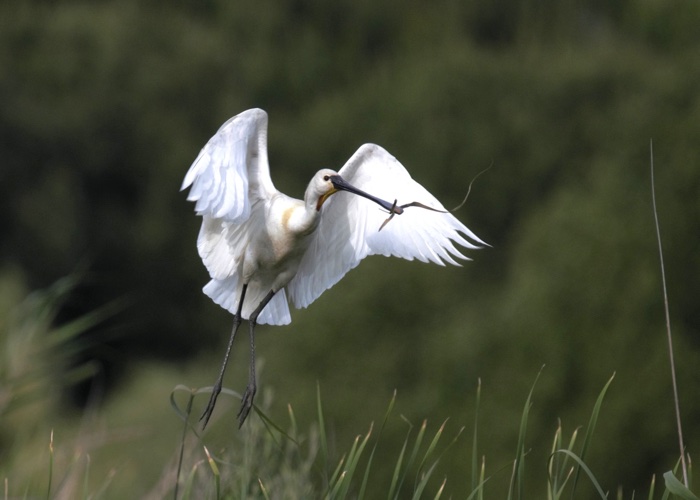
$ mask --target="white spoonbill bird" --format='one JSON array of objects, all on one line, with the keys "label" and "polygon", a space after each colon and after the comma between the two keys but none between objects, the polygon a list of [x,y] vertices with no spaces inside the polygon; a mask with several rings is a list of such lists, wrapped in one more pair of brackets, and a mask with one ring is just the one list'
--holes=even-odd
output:
[{"label": "white spoonbill bird", "polygon": [[[249,379],[238,416],[240,428],[251,409],[256,390],[254,330],[257,323],[280,325],[291,323],[288,301],[298,308],[305,308],[367,256],[375,254],[457,265],[455,258],[467,259],[454,244],[473,249],[485,243],[453,216],[423,187],[412,179],[404,167],[381,146],[363,144],[338,172],[323,168],[313,176],[302,200],[292,198],[276,190],[270,177],[267,152],[267,113],[259,109],[251,109],[229,119],[205,145],[186,174],[182,189],[192,186],[187,199],[196,202],[195,210],[203,219],[197,242],[198,251],[212,279],[203,290],[211,299],[234,315],[234,324],[220,373],[201,419],[206,427],[221,389],[224,374],[236,332],[243,318],[249,321],[250,353]],[[387,223],[395,214],[402,214],[407,207],[421,207],[431,210],[414,210]],[[408,198],[418,201],[400,206],[382,199],[396,200]],[[372,202],[378,204],[386,210],[379,210]],[[364,189],[371,191],[379,198],[366,193]],[[341,190],[347,193],[332,196]]]}]

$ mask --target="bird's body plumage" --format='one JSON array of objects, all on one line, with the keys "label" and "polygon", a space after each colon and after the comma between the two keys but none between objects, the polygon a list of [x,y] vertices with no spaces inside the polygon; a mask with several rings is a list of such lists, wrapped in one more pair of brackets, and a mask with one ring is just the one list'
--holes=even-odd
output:
[{"label": "bird's body plumage", "polygon": [[[338,172],[324,168],[314,175],[301,201],[277,191],[271,180],[267,156],[267,113],[253,108],[228,120],[206,144],[185,176],[182,189],[192,186],[187,199],[196,202],[195,210],[203,219],[197,242],[198,251],[211,277],[203,292],[234,315],[234,327],[222,371],[204,415],[205,425],[213,410],[234,336],[241,319],[251,319],[251,376],[239,417],[241,425],[250,409],[255,392],[254,349],[254,329],[256,322],[278,325],[291,323],[289,302],[298,308],[305,308],[369,255],[377,254],[427,262],[458,264],[455,259],[467,259],[456,247],[476,248],[483,242],[445,209],[425,188],[413,180],[403,166],[382,147],[372,144],[363,144]],[[397,200],[418,200],[418,205],[432,210],[414,209],[383,226],[388,214],[374,205],[373,201],[395,214],[402,214],[402,207],[395,210]]]}]

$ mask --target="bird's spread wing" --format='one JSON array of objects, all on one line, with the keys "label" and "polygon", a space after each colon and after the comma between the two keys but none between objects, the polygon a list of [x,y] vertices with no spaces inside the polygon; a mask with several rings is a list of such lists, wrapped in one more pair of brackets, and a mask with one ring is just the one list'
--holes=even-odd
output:
[{"label": "bird's spread wing", "polygon": [[[182,189],[192,186],[187,199],[196,202],[195,211],[204,218],[197,242],[198,251],[212,279],[204,288],[204,292],[218,304],[235,314],[242,288],[240,277],[241,256],[256,229],[263,225],[261,208],[277,192],[270,178],[267,154],[267,134],[268,116],[262,109],[251,109],[233,117],[223,124],[201,151],[185,176]],[[272,300],[258,318],[258,323],[285,324],[290,322],[289,310],[284,293],[280,292]],[[247,318],[252,310],[269,291],[250,284],[243,310],[243,317]]]},{"label": "bird's spread wing", "polygon": [[187,200],[196,202],[195,209],[198,214],[240,224],[250,216],[251,204],[259,197],[269,197],[276,191],[270,177],[267,153],[267,129],[268,119],[265,111],[258,109],[250,109],[226,121],[203,148],[186,174],[181,190],[191,187]]},{"label": "bird's spread wing", "polygon": [[[379,230],[389,214],[371,201],[347,192],[339,192],[331,197],[325,205],[319,226],[294,278],[287,287],[291,300],[297,308],[306,307],[337,282],[366,256],[376,254],[399,257],[410,260],[416,259],[427,262],[458,264],[455,258],[468,259],[455,247],[477,248],[484,242],[452,215],[416,207],[406,208],[403,214],[395,216],[380,232]],[[356,187],[391,203],[397,200],[399,205],[416,201],[428,207],[444,211],[442,204],[422,186],[413,180],[403,166],[382,147],[366,143],[352,156],[339,172],[344,179]]]}]

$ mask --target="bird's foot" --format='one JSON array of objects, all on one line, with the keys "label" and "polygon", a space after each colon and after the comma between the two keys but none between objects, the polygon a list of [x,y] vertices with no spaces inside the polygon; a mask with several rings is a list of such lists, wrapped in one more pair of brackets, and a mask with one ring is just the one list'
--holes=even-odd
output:
[{"label": "bird's foot", "polygon": [[255,384],[251,385],[249,384],[246,388],[246,390],[243,396],[242,401],[241,407],[238,413],[239,428],[242,426],[248,415],[253,406],[253,402],[256,391],[256,387]]},{"label": "bird's foot", "polygon": [[200,421],[203,421],[202,429],[205,428],[213,412],[218,396],[221,391],[221,386],[222,385],[218,384],[213,387],[211,395],[208,404],[200,418]]}]

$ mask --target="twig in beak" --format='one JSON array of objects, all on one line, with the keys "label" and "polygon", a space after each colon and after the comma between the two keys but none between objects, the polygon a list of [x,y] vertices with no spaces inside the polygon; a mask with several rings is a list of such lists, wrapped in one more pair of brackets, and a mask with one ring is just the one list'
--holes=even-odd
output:
[{"label": "twig in beak", "polygon": [[389,212],[389,217],[383,222],[378,231],[381,231],[386,225],[394,216],[396,214],[402,214],[405,208],[413,207],[417,207],[422,208],[433,211],[443,213],[447,213],[446,211],[433,208],[416,201],[406,204],[397,207],[397,201],[396,198]]}]

